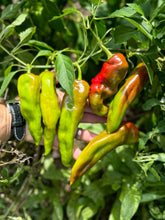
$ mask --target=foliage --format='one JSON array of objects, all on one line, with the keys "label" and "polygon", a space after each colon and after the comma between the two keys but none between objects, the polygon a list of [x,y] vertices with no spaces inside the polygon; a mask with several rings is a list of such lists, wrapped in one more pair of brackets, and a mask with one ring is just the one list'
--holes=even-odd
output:
[{"label": "foliage", "polygon": [[[43,148],[37,148],[29,143],[19,143],[11,142],[1,145],[1,159],[0,164],[2,168],[0,178],[0,219],[29,219],[53,219],[57,220],[68,219],[72,220],[103,219],[116,220],[165,219],[165,176],[164,172],[165,158],[165,134],[165,70],[165,2],[161,0],[139,0],[135,1],[111,0],[104,1],[98,0],[79,1],[55,0],[40,1],[34,0],[24,0],[13,3],[8,0],[3,0],[1,6],[0,21],[1,25],[0,42],[0,80],[1,84],[0,95],[6,100],[13,99],[17,94],[17,80],[19,75],[29,70],[38,75],[44,69],[56,69],[59,81],[58,88],[66,90],[72,98],[72,81],[82,73],[82,77],[90,83],[91,78],[99,72],[103,63],[111,53],[120,52],[124,53],[129,63],[130,68],[129,73],[141,60],[146,64],[149,74],[150,81],[142,92],[132,104],[126,115],[127,121],[133,121],[140,130],[140,139],[137,146],[121,146],[107,155],[79,180],[71,188],[69,184],[70,170],[62,167],[57,151],[55,149],[52,157],[43,158]],[[81,124],[81,127],[88,129],[99,134],[104,128],[105,124]]]}]

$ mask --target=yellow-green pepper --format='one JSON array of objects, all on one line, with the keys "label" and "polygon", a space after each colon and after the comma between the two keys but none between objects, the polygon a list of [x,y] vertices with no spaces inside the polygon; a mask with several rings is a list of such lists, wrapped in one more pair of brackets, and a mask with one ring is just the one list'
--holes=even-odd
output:
[{"label": "yellow-green pepper", "polygon": [[48,155],[51,151],[53,145],[54,139],[56,132],[56,127],[58,120],[60,116],[60,109],[57,95],[56,90],[56,78],[54,73],[49,71],[45,71],[40,74],[41,80],[41,86],[40,103],[43,121],[44,126],[45,124],[44,131],[44,141],[45,155]]},{"label": "yellow-green pepper", "polygon": [[19,97],[20,97],[20,107],[21,113],[24,118],[27,122],[29,127],[30,132],[34,140],[36,145],[39,145],[40,141],[42,137],[43,130],[41,124],[41,118],[40,99],[40,77],[31,73],[27,73],[21,75],[18,80],[18,85],[17,85]]},{"label": "yellow-green pepper", "polygon": [[63,99],[61,115],[59,124],[58,133],[59,147],[61,155],[61,159],[64,166],[68,166],[67,167],[72,165],[73,157],[73,144],[75,132],[79,123],[83,117],[84,111],[90,88],[88,83],[86,81],[82,80],[78,80],[76,79],[73,84],[73,99],[72,101],[67,93],[66,93]]},{"label": "yellow-green pepper", "polygon": [[83,150],[76,161],[72,168],[70,184],[72,184],[88,170],[99,160],[102,158],[109,152],[118,146],[125,144],[133,144],[137,142],[139,138],[139,132],[138,130],[133,123],[129,122],[122,125],[116,132],[109,134],[108,134],[106,130],[101,133],[94,138]]}]

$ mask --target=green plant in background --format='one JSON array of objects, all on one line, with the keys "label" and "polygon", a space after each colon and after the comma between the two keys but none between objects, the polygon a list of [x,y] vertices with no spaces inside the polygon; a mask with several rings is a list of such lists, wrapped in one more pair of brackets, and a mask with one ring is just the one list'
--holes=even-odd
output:
[{"label": "green plant in background", "polygon": [[[57,66],[56,72],[59,82],[59,87],[65,90],[72,100],[73,81],[81,68],[82,78],[91,84],[91,80],[99,73],[104,62],[106,61],[110,50],[112,54],[119,52],[125,55],[129,65],[128,73],[140,62],[145,63],[149,77],[149,82],[131,104],[125,114],[126,120],[134,123],[140,132],[140,138],[137,145],[123,145],[109,153],[97,163],[71,187],[69,183],[71,172],[70,168],[63,168],[60,159],[56,158],[56,153],[43,159],[43,149],[24,142],[19,144],[14,142],[1,145],[0,158],[1,171],[0,180],[0,219],[61,219],[80,220],[93,219],[118,220],[165,219],[165,177],[164,173],[165,153],[164,141],[165,125],[164,113],[165,109],[165,73],[164,69],[165,63],[165,21],[164,17],[165,9],[165,4],[163,0],[112,1],[108,0],[103,2],[99,0],[91,1],[69,1],[65,0],[59,1],[52,0],[44,1],[17,1],[16,3],[6,0],[1,3],[0,22],[1,20],[0,47],[1,58],[0,63],[0,97],[7,99],[13,99],[17,94],[17,80],[20,75],[30,70],[38,76],[45,69],[50,70]],[[99,134],[106,128],[105,124],[81,124],[79,126]]]}]

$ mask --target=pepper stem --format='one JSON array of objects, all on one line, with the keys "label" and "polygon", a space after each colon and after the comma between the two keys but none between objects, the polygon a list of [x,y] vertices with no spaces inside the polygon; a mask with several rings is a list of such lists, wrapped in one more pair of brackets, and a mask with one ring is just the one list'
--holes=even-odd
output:
[{"label": "pepper stem", "polygon": [[27,73],[31,73],[31,68],[32,68],[30,64],[27,64]]},{"label": "pepper stem", "polygon": [[78,77],[77,78],[78,80],[82,80],[82,72],[80,66],[77,62],[74,63],[74,67],[75,65],[78,71]]},{"label": "pepper stem", "polygon": [[91,31],[94,36],[97,40],[99,45],[101,48],[106,54],[108,59],[112,57],[113,54],[111,53],[109,49],[108,49],[104,46],[102,41],[101,40],[91,28]]}]

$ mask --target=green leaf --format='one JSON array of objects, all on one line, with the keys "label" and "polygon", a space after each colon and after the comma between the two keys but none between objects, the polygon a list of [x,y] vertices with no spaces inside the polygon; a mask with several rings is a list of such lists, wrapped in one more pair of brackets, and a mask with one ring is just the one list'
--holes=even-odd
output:
[{"label": "green leaf", "polygon": [[31,27],[27,29],[19,34],[20,40],[20,41],[16,47],[12,50],[12,53],[14,53],[23,45],[29,41],[32,37],[36,30],[36,27]]},{"label": "green leaf", "polygon": [[1,20],[4,20],[13,18],[17,15],[18,11],[24,2],[25,1],[21,1],[17,2],[18,3],[8,5],[2,12],[1,16]]},{"label": "green leaf", "polygon": [[72,100],[73,98],[73,83],[75,79],[75,73],[72,61],[70,58],[64,55],[59,53],[56,58],[55,63],[55,67],[58,80],[61,85],[66,91],[70,97]]},{"label": "green leaf", "polygon": [[144,16],[144,13],[140,5],[138,5],[135,3],[127,3],[128,6],[133,9],[140,14]]},{"label": "green leaf", "polygon": [[77,208],[78,204],[79,194],[75,193],[75,191],[73,191],[73,192],[69,198],[69,202],[67,204],[66,210],[68,219],[75,220],[77,220],[76,216]]},{"label": "green leaf", "polygon": [[165,10],[165,2],[163,2],[159,7],[155,7],[157,8],[155,9],[150,20],[150,22],[154,20],[159,14]]},{"label": "green leaf", "polygon": [[53,203],[54,211],[53,209],[52,219],[61,220],[63,220],[63,208],[59,197],[55,196],[53,198]]},{"label": "green leaf", "polygon": [[111,18],[112,17],[124,17],[122,16],[130,17],[136,13],[136,12],[133,8],[129,7],[124,7],[120,9],[115,11],[112,13],[111,13],[109,17]]},{"label": "green leaf", "polygon": [[164,133],[165,131],[165,120],[161,120],[161,122],[160,120],[157,126],[154,130],[155,133]]},{"label": "green leaf", "polygon": [[43,56],[51,56],[52,54],[53,53],[49,50],[40,50],[36,56],[38,57]]},{"label": "green leaf", "polygon": [[137,30],[136,29],[129,26],[119,25],[121,26],[116,27],[115,31],[114,32],[114,36],[115,42],[116,44],[120,44],[126,42],[128,41],[126,40],[129,40],[133,35],[137,34]]},{"label": "green leaf", "polygon": [[158,200],[164,198],[165,198],[165,194],[163,191],[161,195],[159,194],[153,193],[155,192],[151,192],[149,193],[144,193],[142,196],[141,202],[144,203],[145,202],[146,203],[154,200]]},{"label": "green leaf", "polygon": [[140,24],[134,20],[126,17],[122,17],[125,19],[135,26],[138,30],[144,34],[145,36],[151,40],[152,40],[152,35]]},{"label": "green leaf", "polygon": [[54,49],[50,46],[44,42],[42,42],[35,40],[30,40],[27,44],[27,45],[36,47],[37,49],[42,50],[47,50],[54,51]]},{"label": "green leaf", "polygon": [[17,17],[13,22],[4,29],[1,31],[0,36],[0,40],[1,42],[4,38],[9,36],[13,33],[15,26],[19,26],[20,25],[24,22],[27,17],[27,13],[23,13]]},{"label": "green leaf", "polygon": [[119,198],[118,196],[113,204],[113,206],[109,216],[109,220],[115,220],[120,219],[120,215],[121,203]]},{"label": "green leaf", "polygon": [[140,137],[138,146],[139,150],[139,151],[143,149],[144,149],[144,147],[149,139],[151,139],[152,135],[153,135],[153,131],[146,133],[144,136]]},{"label": "green leaf", "polygon": [[31,64],[39,57],[44,56],[48,56],[49,58],[52,54],[53,53],[49,50],[40,50],[36,56],[34,58]]},{"label": "green leaf", "polygon": [[135,184],[129,189],[128,190],[124,196],[123,200],[121,201],[122,203],[121,202],[121,207],[120,220],[131,220],[134,215],[136,212],[139,206],[141,198],[142,193],[141,192],[141,191],[137,185],[138,184]]},{"label": "green leaf", "polygon": [[54,16],[51,20],[52,21],[63,17],[70,14],[75,13],[79,14],[82,18],[83,17],[80,11],[76,9],[73,7],[65,9],[62,11],[64,13],[58,16]]},{"label": "green leaf", "polygon": [[5,70],[4,75],[5,77],[11,72],[13,65],[14,64],[9,65]]},{"label": "green leaf", "polygon": [[105,206],[104,201],[103,194],[99,187],[97,181],[96,183],[92,183],[88,186],[85,189],[83,195],[90,198],[95,203],[96,207],[98,207],[102,206],[102,208]]},{"label": "green leaf", "polygon": [[0,98],[2,96],[9,84],[12,79],[18,71],[19,70],[12,72],[5,77],[0,89]]},{"label": "green leaf", "polygon": [[36,27],[31,27],[27,29],[19,34],[20,38],[20,43],[18,44],[22,44],[28,42],[32,37],[36,30]]},{"label": "green leaf", "polygon": [[28,14],[25,12],[26,13],[22,13],[10,24],[13,26],[18,26],[22,24],[25,20],[27,18]]},{"label": "green leaf", "polygon": [[159,105],[161,105],[160,101],[155,98],[150,98],[152,99],[148,99],[142,106],[143,110],[147,111],[152,109],[152,107]]}]

